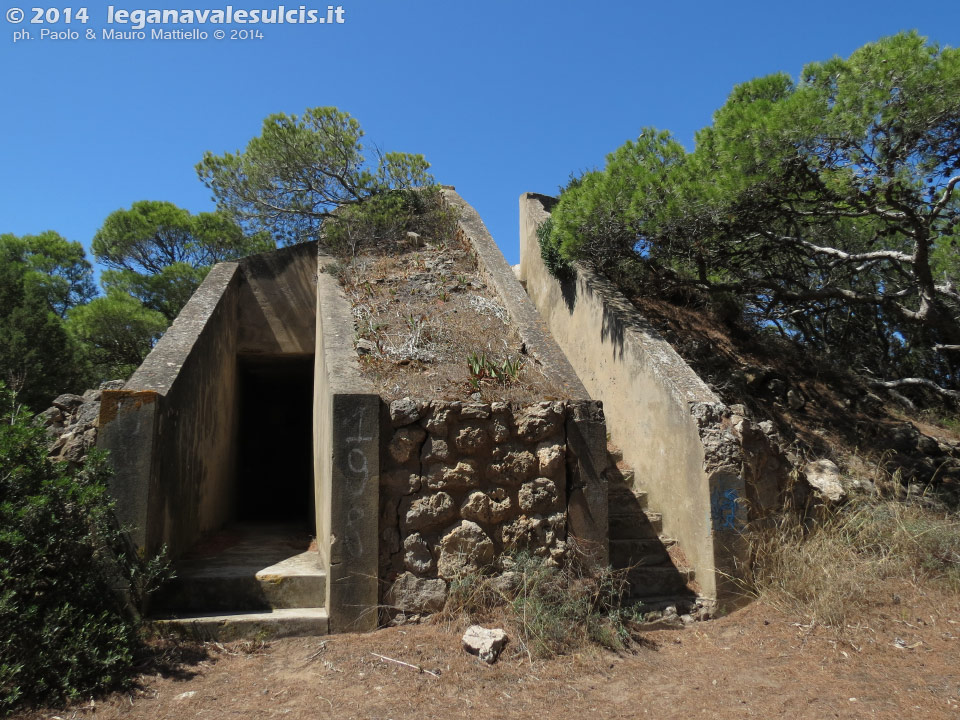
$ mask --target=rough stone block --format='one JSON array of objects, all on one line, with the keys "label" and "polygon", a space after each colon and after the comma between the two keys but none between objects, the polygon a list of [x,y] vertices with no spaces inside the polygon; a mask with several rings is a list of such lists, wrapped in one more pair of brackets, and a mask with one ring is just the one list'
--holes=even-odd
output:
[{"label": "rough stone block", "polygon": [[400,512],[403,529],[407,531],[416,531],[434,529],[446,525],[456,517],[456,507],[450,495],[445,492],[439,492],[434,494],[415,498],[411,497],[406,498],[401,506]]},{"label": "rough stone block", "polygon": [[399,576],[390,587],[384,597],[385,604],[392,608],[408,613],[422,613],[437,612],[443,609],[447,595],[447,586],[445,581],[441,579],[422,579],[408,572]]},{"label": "rough stone block", "polygon": [[494,556],[494,544],[479,525],[471,521],[462,520],[445,535],[440,542],[440,556],[438,562],[438,572],[441,577],[449,579],[478,571],[493,562]]},{"label": "rough stone block", "polygon": [[518,498],[520,509],[526,513],[545,512],[550,512],[557,509],[559,494],[556,484],[548,478],[539,478],[523,484],[519,491]]},{"label": "rough stone block", "polygon": [[463,490],[476,487],[479,482],[480,475],[477,461],[470,459],[460,460],[454,467],[437,464],[430,467],[425,478],[427,487],[434,490]]},{"label": "rough stone block", "polygon": [[435,561],[429,545],[418,532],[406,537],[404,541],[404,565],[406,569],[418,575],[426,575],[432,572],[435,567]]},{"label": "rough stone block", "polygon": [[394,433],[388,448],[390,455],[396,463],[402,464],[419,455],[420,447],[426,437],[426,431],[418,426],[407,426],[399,429]]},{"label": "rough stone block", "polygon": [[422,409],[420,405],[408,397],[392,402],[389,407],[389,412],[392,425],[395,428],[412,424],[418,421],[422,415]]},{"label": "rough stone block", "polygon": [[465,500],[461,506],[460,511],[461,516],[465,519],[488,524],[498,524],[509,518],[514,512],[513,504],[509,495],[503,488],[496,488],[489,495],[483,492],[473,492]]}]

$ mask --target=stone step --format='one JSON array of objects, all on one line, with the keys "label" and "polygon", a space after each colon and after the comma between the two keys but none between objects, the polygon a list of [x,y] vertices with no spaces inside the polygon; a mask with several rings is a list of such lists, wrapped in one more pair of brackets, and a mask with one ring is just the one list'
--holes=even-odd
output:
[{"label": "stone step", "polygon": [[634,479],[635,473],[632,467],[621,458],[615,458],[611,455],[609,464],[606,471],[606,474],[611,485],[632,485]]},{"label": "stone step", "polygon": [[621,514],[631,511],[641,511],[647,508],[648,499],[646,493],[634,491],[629,486],[620,486],[610,485],[608,489],[608,505],[610,512],[615,512]]},{"label": "stone step", "polygon": [[693,571],[688,569],[678,569],[670,565],[662,566],[641,566],[629,571],[627,575],[630,591],[629,595],[638,597],[659,596],[683,593],[694,577]]},{"label": "stone step", "polygon": [[152,607],[165,611],[241,611],[304,608],[321,606],[325,598],[326,574],[319,566],[291,569],[288,562],[286,567],[280,564],[259,570],[243,567],[223,568],[216,572],[193,573],[180,575],[169,583],[153,598]]},{"label": "stone step", "polygon": [[657,539],[662,531],[662,516],[658,513],[646,511],[634,512],[621,512],[617,509],[611,508],[608,518],[609,528],[609,537],[611,541],[620,540],[632,540]]},{"label": "stone step", "polygon": [[176,578],[163,587],[152,599],[151,606],[155,612],[188,612],[192,613],[235,612],[277,609],[314,608],[324,605],[326,576],[318,551],[308,535],[282,526],[237,526],[221,532],[203,542],[175,565]]},{"label": "stone step", "polygon": [[653,539],[637,540],[633,539],[621,540],[610,539],[609,552],[610,562],[614,568],[624,568],[635,566],[661,565],[670,562],[668,548],[676,542],[669,539]]},{"label": "stone step", "polygon": [[180,615],[157,618],[153,621],[161,628],[174,629],[200,640],[214,640],[222,642],[244,639],[263,639],[323,635],[329,632],[328,614],[326,608],[303,608],[279,609],[263,612],[243,612],[224,614],[212,614]]},{"label": "stone step", "polygon": [[611,465],[616,465],[623,462],[623,453],[620,448],[608,442],[607,445],[607,450]]}]

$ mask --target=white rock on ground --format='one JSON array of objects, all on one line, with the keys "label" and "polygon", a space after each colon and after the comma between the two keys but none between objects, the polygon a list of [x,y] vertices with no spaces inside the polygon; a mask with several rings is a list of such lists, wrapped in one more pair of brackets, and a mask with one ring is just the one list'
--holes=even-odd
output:
[{"label": "white rock on ground", "polygon": [[506,633],[501,629],[490,629],[475,625],[468,628],[462,639],[464,649],[471,654],[478,655],[480,659],[490,664],[495,663],[508,640]]},{"label": "white rock on ground", "polygon": [[845,499],[846,491],[840,479],[840,470],[836,464],[826,458],[807,464],[803,470],[808,483],[821,497],[830,502],[839,502]]}]

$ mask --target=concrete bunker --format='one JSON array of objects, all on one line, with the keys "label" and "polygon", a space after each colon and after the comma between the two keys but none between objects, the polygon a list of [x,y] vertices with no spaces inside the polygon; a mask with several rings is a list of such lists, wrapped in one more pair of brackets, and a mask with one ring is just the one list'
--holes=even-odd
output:
[{"label": "concrete bunker", "polygon": [[[617,470],[610,463],[602,408],[591,398],[477,215],[451,188],[444,199],[459,211],[459,238],[471,248],[485,281],[498,295],[532,362],[553,379],[563,396],[524,409],[450,402],[448,407],[417,405],[416,416],[400,420],[360,372],[352,307],[333,274],[324,271],[334,260],[309,243],[216,266],[150,355],[122,389],[102,392],[99,444],[111,451],[120,518],[144,553],[167,547],[181,578],[157,598],[157,604],[202,632],[226,639],[266,631],[274,635],[373,629],[381,602],[409,605],[397,594],[405,588],[418,597],[423,586],[444,582],[445,561],[410,571],[400,548],[412,526],[406,504],[432,502],[438,493],[463,506],[455,520],[463,532],[482,529],[497,552],[509,534],[543,535],[548,553],[572,537],[591,546],[600,564],[621,555],[632,566],[655,550],[658,556],[639,571],[635,595],[682,591],[691,576],[677,571],[660,536],[660,515],[646,510],[642,497],[630,496],[639,509],[615,545],[609,539],[614,520],[623,525],[621,494],[631,488],[614,486]],[[451,417],[448,439],[457,452],[413,475],[433,493],[413,495],[391,485],[407,463],[418,466],[437,412]],[[426,553],[451,553],[450,527],[420,528]],[[486,468],[476,487],[450,488],[453,469],[473,463]],[[521,474],[494,477],[499,442],[504,461],[531,459]],[[510,501],[517,517],[487,518],[484,494],[492,503]],[[525,428],[544,412],[550,415],[543,437]],[[398,457],[396,444],[412,434],[419,438],[407,456]],[[494,439],[488,458],[484,441],[473,447],[465,438],[471,433]]]}]

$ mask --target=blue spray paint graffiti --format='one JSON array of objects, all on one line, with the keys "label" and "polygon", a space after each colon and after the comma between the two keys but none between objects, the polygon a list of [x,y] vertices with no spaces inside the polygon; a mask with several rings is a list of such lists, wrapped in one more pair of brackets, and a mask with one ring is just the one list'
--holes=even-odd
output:
[{"label": "blue spray paint graffiti", "polygon": [[713,492],[711,498],[711,513],[714,530],[737,530],[737,509],[739,501],[739,496],[737,490],[732,488],[725,489],[717,487]]}]

